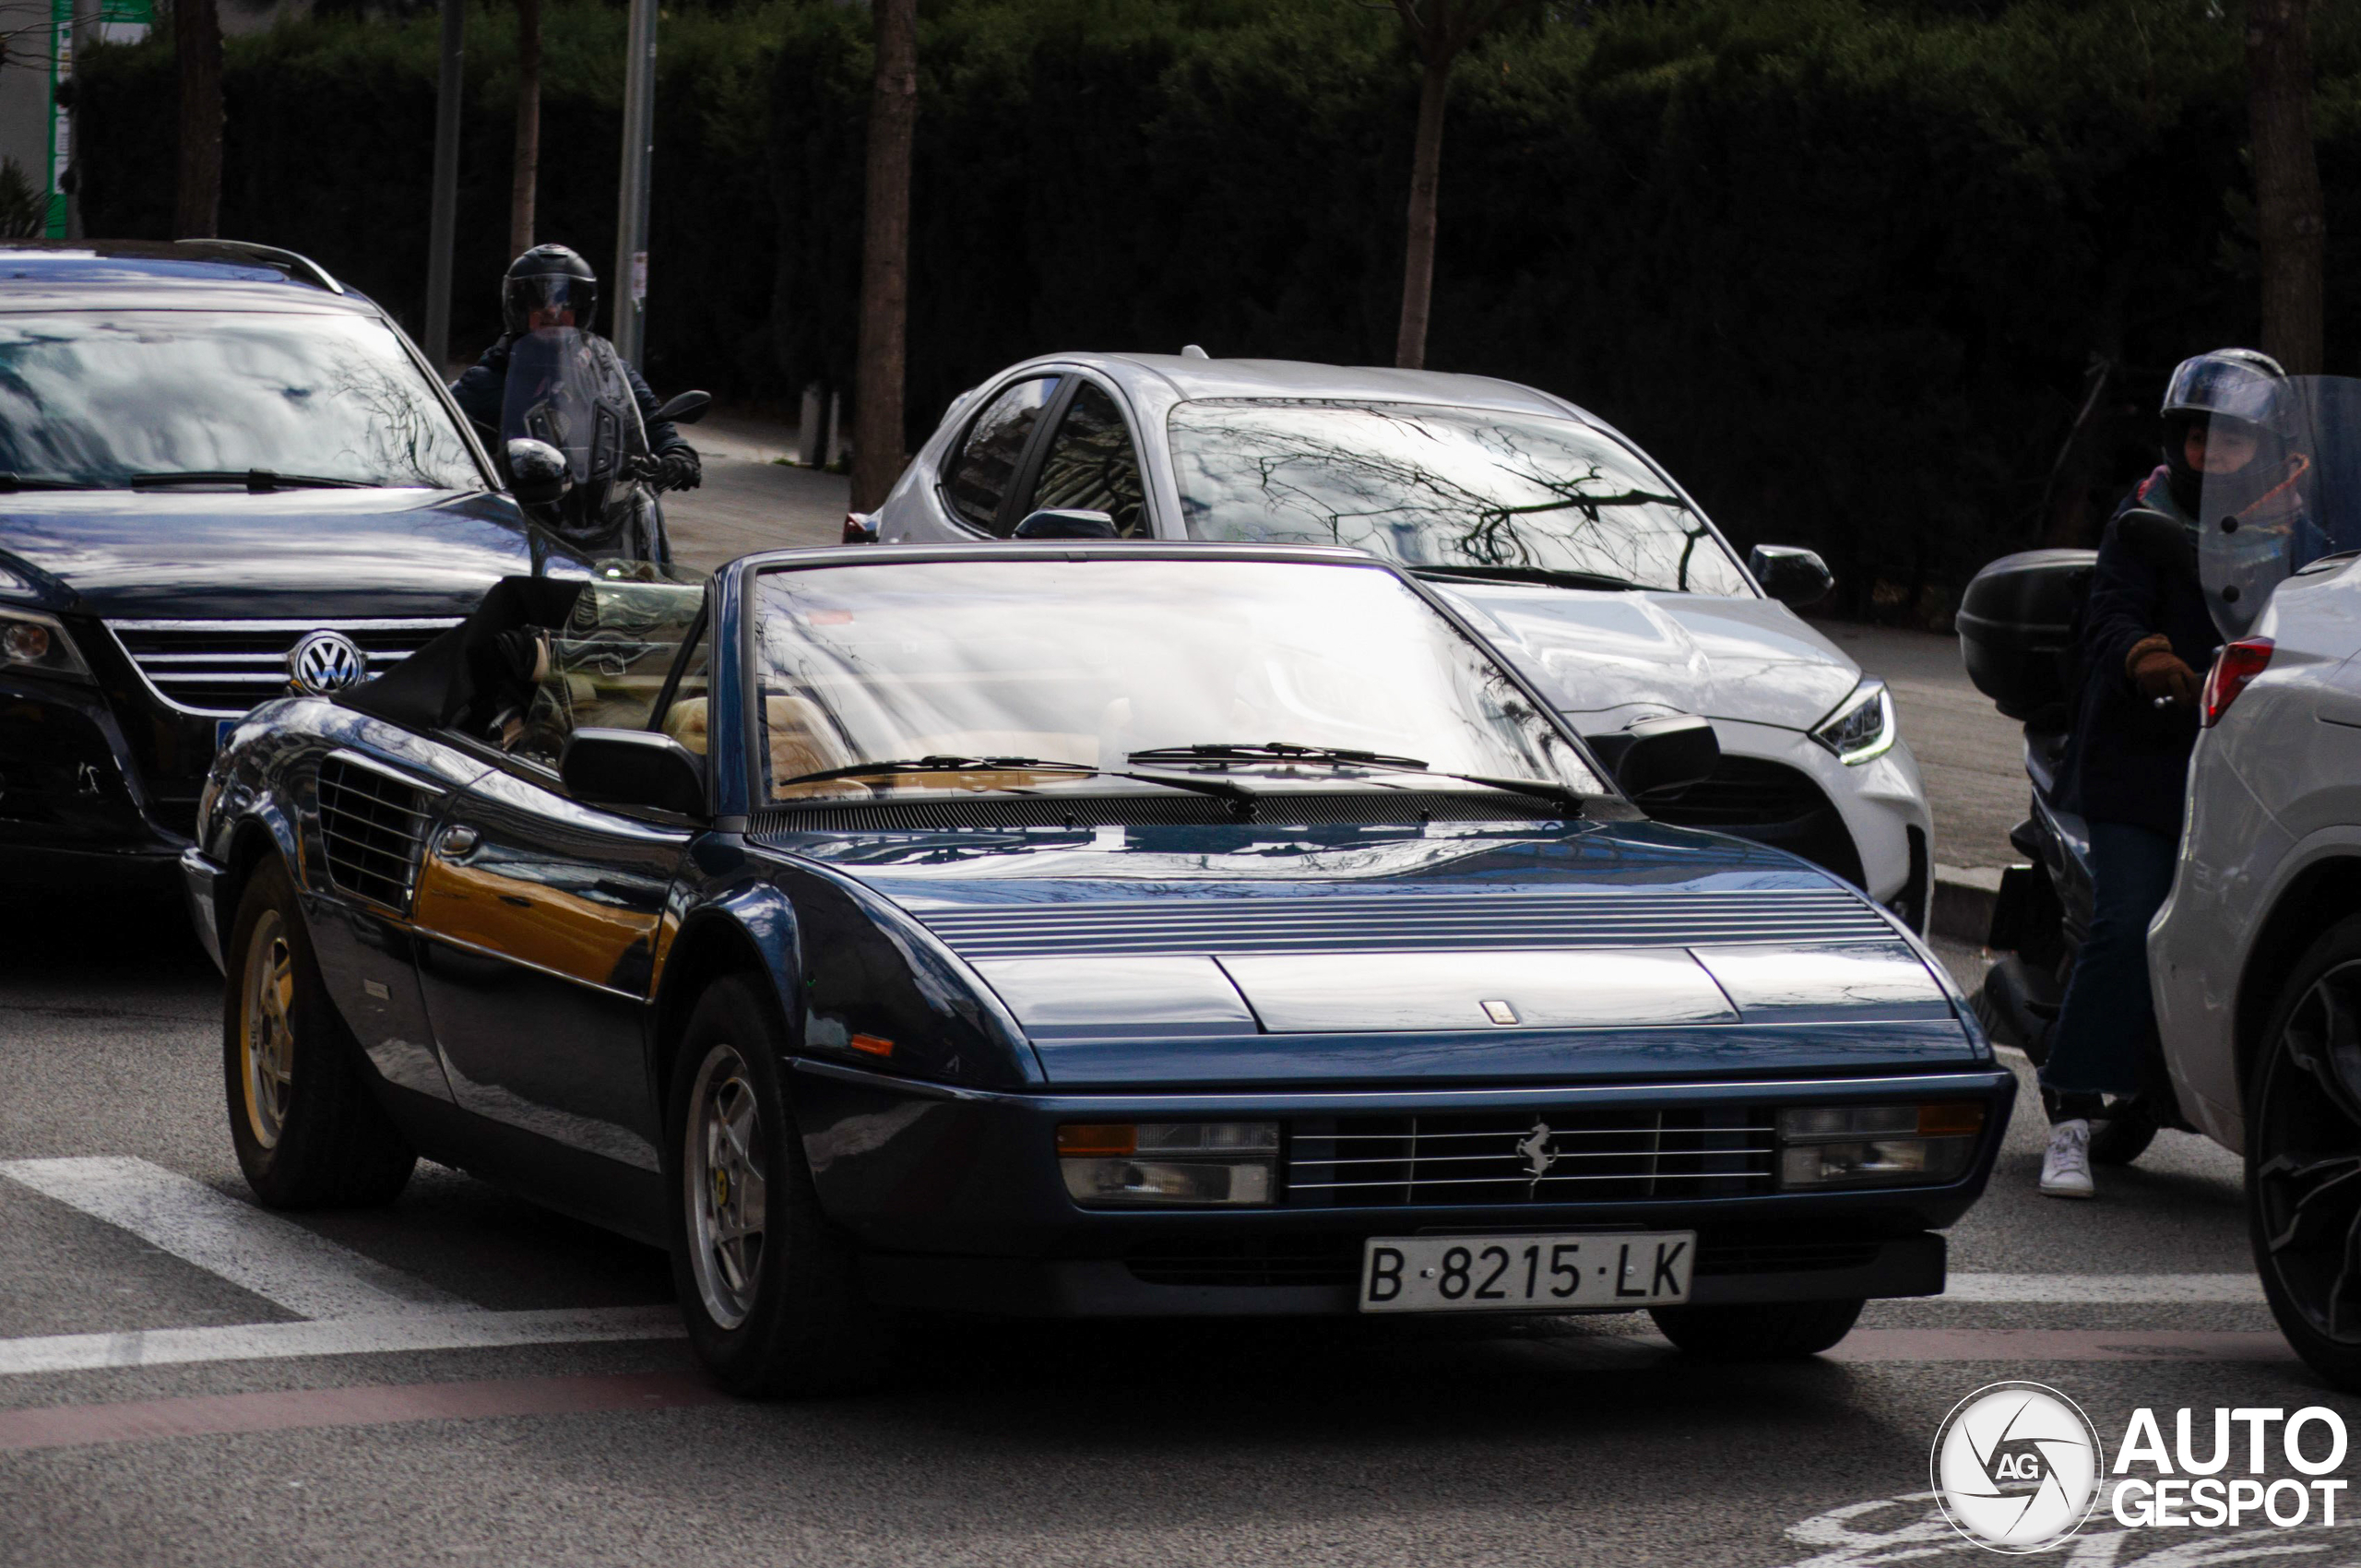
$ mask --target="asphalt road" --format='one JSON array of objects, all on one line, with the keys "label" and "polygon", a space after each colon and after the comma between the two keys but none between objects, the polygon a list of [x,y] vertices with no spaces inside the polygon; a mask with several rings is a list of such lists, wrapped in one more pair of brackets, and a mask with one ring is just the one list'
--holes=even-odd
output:
[{"label": "asphalt road", "polygon": [[[2039,1119],[2020,1112],[1993,1192],[1952,1237],[1955,1300],[1876,1305],[1835,1355],[1795,1366],[1731,1370],[1687,1363],[1632,1316],[1499,1323],[1029,1326],[944,1319],[918,1335],[895,1382],[872,1395],[794,1406],[718,1399],[670,1332],[662,1258],[433,1166],[387,1210],[276,1218],[248,1206],[224,1131],[217,979],[172,906],[12,905],[0,931],[0,1564],[529,1562],[1515,1563],[1850,1564],[1973,1554],[1928,1512],[1928,1443],[1953,1402],[1999,1378],[2036,1378],[2077,1398],[2111,1443],[2134,1407],[2327,1405],[2356,1414],[2287,1359],[2250,1282],[2234,1160],[2174,1134],[2091,1205],[2043,1201],[2032,1192]],[[2335,1532],[2119,1531],[2102,1515],[2076,1568],[2213,1562],[2233,1548],[2297,1550],[2319,1564],[2356,1555]],[[575,1324],[552,1342],[400,1349],[458,1325],[548,1323]],[[373,1317],[330,1300],[337,1290],[399,1296]]]}]

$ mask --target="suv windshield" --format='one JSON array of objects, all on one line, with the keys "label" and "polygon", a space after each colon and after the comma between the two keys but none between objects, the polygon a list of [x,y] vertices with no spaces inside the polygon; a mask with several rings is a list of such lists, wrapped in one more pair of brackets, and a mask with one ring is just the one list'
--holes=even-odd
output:
[{"label": "suv windshield", "polygon": [[1424,405],[1211,398],[1179,404],[1167,425],[1183,515],[1190,536],[1202,540],[1345,544],[1415,565],[1562,573],[1648,589],[1735,596],[1751,594],[1744,576],[1708,525],[1667,484],[1612,440],[1572,421]]},{"label": "suv windshield", "polygon": [[0,315],[0,469],[21,480],[113,488],[187,474],[240,474],[257,469],[374,487],[480,489],[485,482],[458,428],[424,375],[383,322],[339,313],[89,312]]},{"label": "suv windshield", "polygon": [[[1161,748],[1269,743],[1382,754],[1377,761],[1252,758],[1220,764],[1224,776],[1252,783],[1257,772],[1314,774],[1324,787],[1425,786],[1383,761],[1417,758],[1435,773],[1539,779],[1584,795],[1606,792],[1579,753],[1493,659],[1391,573],[1379,568],[1232,559],[1056,560],[1021,558],[765,571],[755,594],[757,680],[763,697],[769,800],[838,799],[883,790],[1106,788],[1090,776],[1023,768],[1008,759],[1117,770]],[[935,768],[854,778],[806,779],[806,776],[877,762],[923,760]],[[1138,760],[1139,767],[1168,772],[1188,765],[1167,756]],[[941,765],[953,757],[1003,764],[955,771]]]}]

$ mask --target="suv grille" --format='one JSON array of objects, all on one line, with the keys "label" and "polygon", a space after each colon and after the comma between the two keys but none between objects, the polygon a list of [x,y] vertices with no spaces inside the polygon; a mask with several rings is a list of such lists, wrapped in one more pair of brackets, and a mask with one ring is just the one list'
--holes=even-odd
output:
[{"label": "suv grille", "polygon": [[318,776],[319,821],[326,855],[328,882],[339,891],[401,913],[408,910],[421,844],[429,822],[427,792],[337,756],[323,762]]},{"label": "suv grille", "polygon": [[265,701],[289,693],[288,655],[300,639],[314,630],[335,630],[350,637],[364,651],[369,675],[383,674],[458,621],[455,618],[331,621],[113,621],[107,625],[146,680],[167,702],[183,709],[227,717],[241,715]]},{"label": "suv grille", "polygon": [[1767,1110],[1717,1107],[1693,1110],[1610,1110],[1299,1119],[1292,1124],[1287,1164],[1287,1202],[1293,1206],[1376,1206],[1618,1202],[1664,1197],[1725,1196],[1769,1192],[1773,1184],[1774,1141]]},{"label": "suv grille", "polygon": [[1667,802],[1649,806],[1649,816],[1673,825],[1726,832],[1797,854],[1819,864],[1859,887],[1865,882],[1861,861],[1842,816],[1812,778],[1800,770],[1766,759],[1725,754],[1710,776]]}]

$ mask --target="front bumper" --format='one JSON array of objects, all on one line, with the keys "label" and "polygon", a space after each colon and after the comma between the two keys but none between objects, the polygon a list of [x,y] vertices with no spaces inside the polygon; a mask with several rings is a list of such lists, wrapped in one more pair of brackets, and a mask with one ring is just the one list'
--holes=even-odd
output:
[{"label": "front bumper", "polygon": [[[1701,1304],[1939,1294],[1944,1277],[1940,1229],[1955,1221],[1982,1192],[2014,1099],[2015,1077],[2000,1068],[1845,1078],[1518,1088],[1009,1095],[952,1090],[834,1065],[798,1062],[790,1092],[823,1207],[861,1251],[867,1284],[879,1300],[946,1310],[1041,1315],[1252,1315],[1353,1313],[1361,1244],[1368,1237],[1506,1231],[1696,1230],[1700,1250],[1691,1300]],[[1053,1152],[1060,1123],[1227,1118],[1281,1121],[1363,1114],[1502,1114],[1577,1117],[1588,1111],[1880,1102],[1912,1097],[1971,1099],[1986,1106],[1985,1130],[1965,1177],[1930,1187],[1791,1193],[1759,1187],[1738,1196],[1624,1196],[1603,1202],[1324,1204],[1290,1190],[1267,1208],[1083,1209],[1066,1194]]]},{"label": "front bumper", "polygon": [[200,762],[192,754],[191,812],[181,814],[175,802],[160,801],[115,707],[101,687],[30,678],[0,676],[0,878],[52,885],[111,875],[161,884],[188,839],[184,816],[192,816],[195,789],[201,784],[209,750]]},{"label": "front bumper", "polygon": [[[1810,778],[1836,813],[1859,861],[1859,885],[1876,900],[1892,909],[1916,930],[1925,932],[1931,883],[1931,816],[1917,765],[1905,742],[1899,741],[1885,754],[1866,763],[1848,766],[1802,731],[1719,718],[1713,724],[1726,754],[1752,757],[1792,768]],[[1803,846],[1784,841],[1778,835],[1732,827],[1724,830],[1818,858]],[[1849,876],[1851,868],[1830,867]]]}]

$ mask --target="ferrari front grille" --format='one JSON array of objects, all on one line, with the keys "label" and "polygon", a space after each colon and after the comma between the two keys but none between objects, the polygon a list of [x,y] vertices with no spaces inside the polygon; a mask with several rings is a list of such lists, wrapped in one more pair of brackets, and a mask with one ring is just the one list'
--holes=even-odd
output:
[{"label": "ferrari front grille", "polygon": [[319,822],[329,883],[338,891],[398,912],[408,912],[422,841],[430,822],[428,792],[348,759],[331,756],[322,764],[318,777]]},{"label": "ferrari front grille", "polygon": [[1773,1190],[1775,1144],[1769,1111],[1747,1106],[1669,1110],[1609,1110],[1307,1118],[1293,1123],[1287,1158],[1286,1202],[1292,1206],[1377,1206],[1593,1203],[1742,1195]]}]

